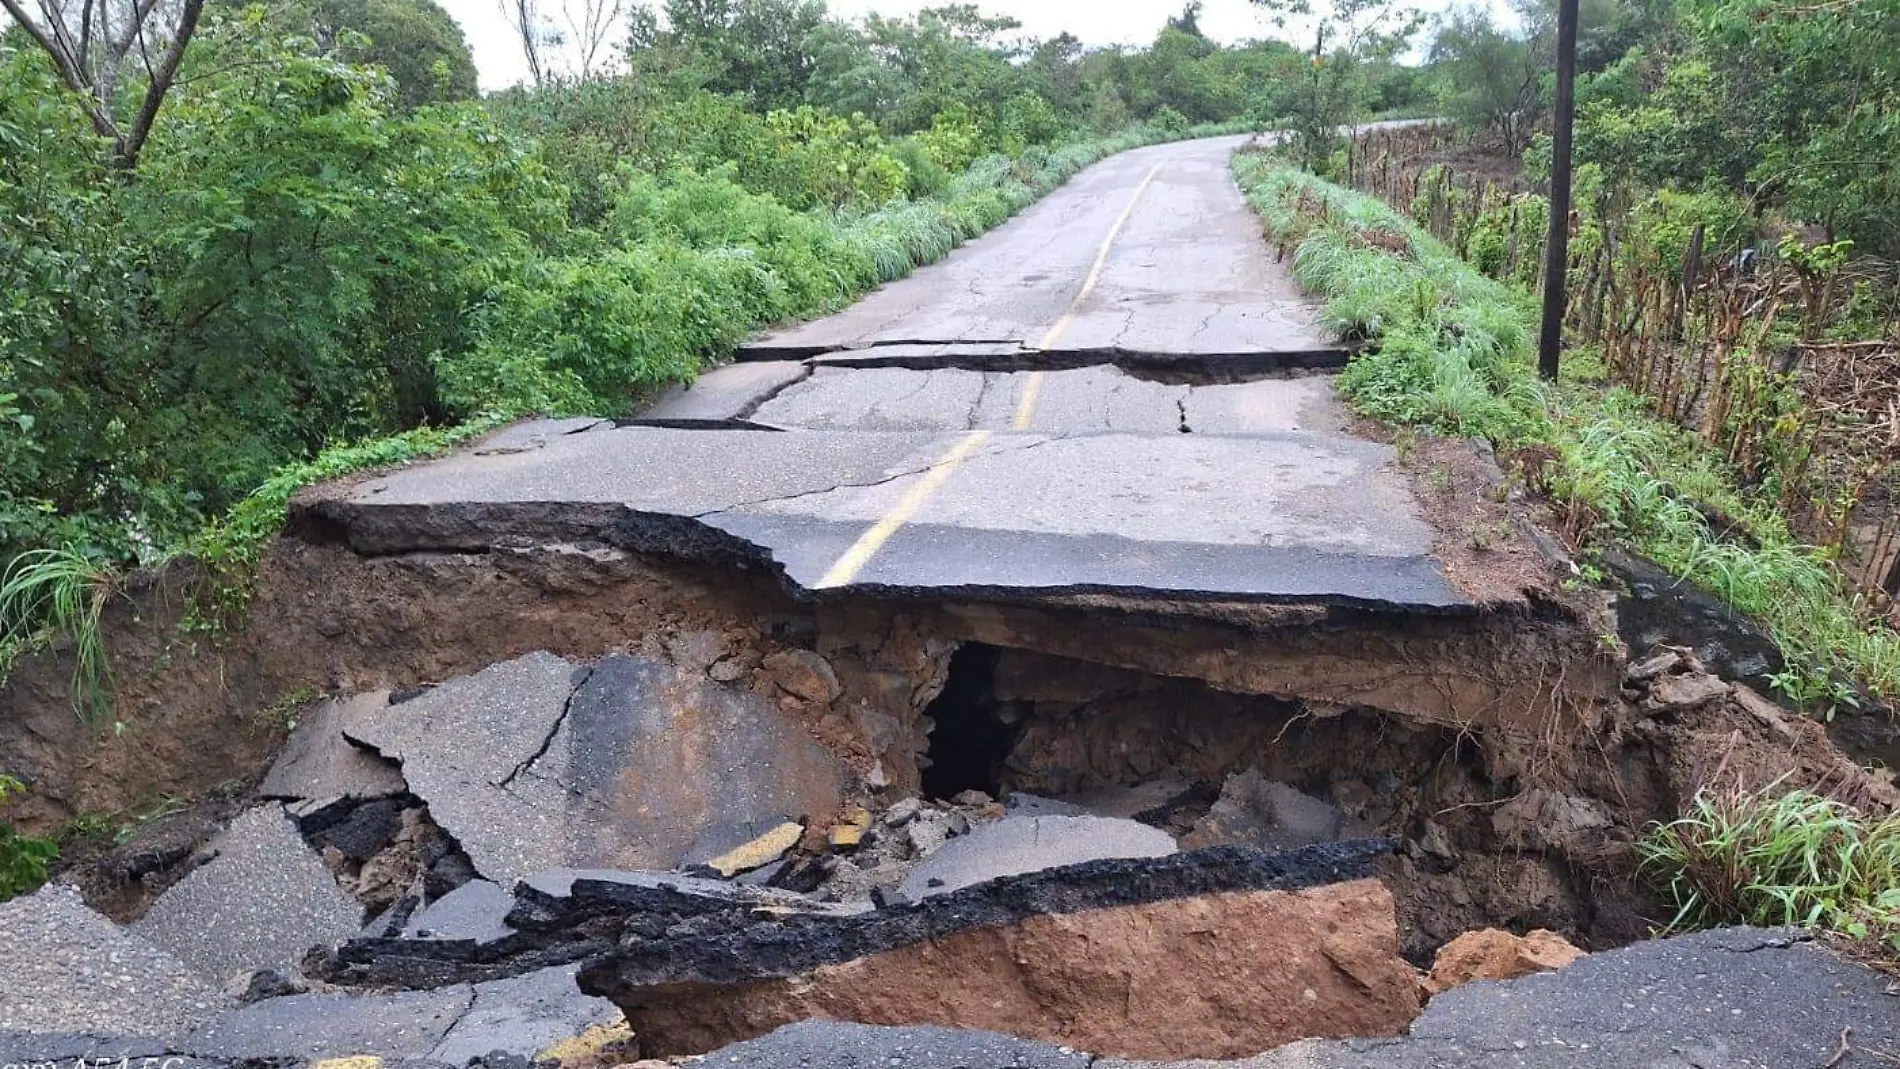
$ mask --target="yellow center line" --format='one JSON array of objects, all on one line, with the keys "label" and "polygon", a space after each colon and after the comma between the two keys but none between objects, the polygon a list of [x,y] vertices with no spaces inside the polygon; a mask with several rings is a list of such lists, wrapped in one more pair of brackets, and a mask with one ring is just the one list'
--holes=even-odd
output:
[{"label": "yellow center line", "polygon": [[[881,548],[946,483],[960,465],[992,436],[986,429],[969,432],[927,470],[891,510],[859,537],[817,581],[815,589],[835,588],[849,584]],[[1047,350],[1071,327],[1081,306],[1098,285],[1113,244],[1133,212],[1141,196],[1162,166],[1158,162],[1143,178],[1135,192],[1106,235],[1079,290],[1055,325],[1042,338],[1035,348]],[[1029,372],[1012,425],[1015,430],[1028,429],[1040,396],[1044,372]]]},{"label": "yellow center line", "polygon": [[990,438],[991,431],[979,430],[966,433],[942,458],[935,462],[893,508],[853,543],[848,549],[817,582],[816,588],[832,588],[848,584],[891,536],[914,516],[932,495],[944,484],[967,457]]},{"label": "yellow center line", "polygon": [[[1073,324],[1081,307],[1099,283],[1114,242],[1132,214],[1143,193],[1163,165],[1158,162],[1145,176],[1103,240],[1082,285],[1059,320],[1037,343],[1036,348],[1043,351],[1052,348]],[[1023,391],[1012,425],[1015,430],[1029,429],[1040,395],[1044,373],[1039,371],[1030,373],[1025,379]]]}]

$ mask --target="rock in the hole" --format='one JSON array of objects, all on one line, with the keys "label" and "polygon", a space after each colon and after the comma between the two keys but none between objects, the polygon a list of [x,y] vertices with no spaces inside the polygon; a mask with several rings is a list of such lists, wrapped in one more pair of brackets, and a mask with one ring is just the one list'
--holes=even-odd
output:
[{"label": "rock in the hole", "polygon": [[1429,993],[1435,995],[1475,980],[1506,980],[1566,967],[1586,954],[1557,934],[1540,928],[1521,937],[1498,928],[1465,932],[1439,950],[1430,973],[1423,983]]},{"label": "rock in the hole", "polygon": [[899,800],[887,809],[883,818],[885,824],[891,827],[901,827],[913,819],[921,812],[923,805],[922,801],[915,797],[908,797]]},{"label": "rock in the hole", "polygon": [[841,820],[828,832],[828,842],[833,849],[850,849],[862,845],[866,833],[870,830],[873,818],[869,811],[861,807],[849,807],[841,815]]},{"label": "rock in the hole", "polygon": [[1613,822],[1607,806],[1595,800],[1564,795],[1542,788],[1530,788],[1494,810],[1491,818],[1493,829],[1502,842],[1515,849],[1549,850],[1577,858],[1590,857],[1593,845],[1601,840],[1603,831],[1611,827]]},{"label": "rock in the hole", "polygon": [[497,1050],[536,1061],[545,1049],[593,1028],[614,1025],[622,1019],[619,1010],[606,1000],[581,994],[575,983],[576,967],[571,965],[540,970],[526,975],[474,985],[472,1003],[428,1055],[428,1060],[458,1067]]},{"label": "rock in the hole", "polygon": [[244,812],[210,844],[217,856],[159,896],[133,929],[218,982],[245,970],[294,965],[311,946],[339,944],[357,933],[363,922],[363,909],[339,888],[334,876],[306,844],[278,804],[272,803]]},{"label": "rock in the hole", "polygon": [[347,740],[345,727],[388,707],[388,691],[378,691],[320,703],[307,711],[258,788],[262,796],[286,800],[373,799],[402,793],[408,787],[395,763]]},{"label": "rock in the hole", "polygon": [[106,1031],[141,1037],[163,1046],[228,1007],[232,1000],[178,958],[87,908],[76,891],[65,886],[50,886],[0,905],[0,969],[0,1062],[36,1061],[51,1056],[45,1036]]},{"label": "rock in the hole", "polygon": [[1401,1033],[1417,1013],[1420,996],[1411,969],[1399,955],[1394,900],[1377,881],[1367,879],[1294,891],[1248,891],[1026,917],[1015,923],[977,927],[793,976],[712,989],[692,984],[617,997],[646,1050],[704,1050],[807,1018],[894,1024],[929,1024],[990,1030],[1105,1054],[1149,1058],[1226,1058],[1247,1055],[1304,1037],[1389,1036]]},{"label": "rock in the hole", "polygon": [[1189,848],[1234,842],[1269,849],[1294,849],[1315,843],[1365,837],[1373,831],[1326,802],[1281,783],[1265,779],[1255,768],[1229,776],[1216,802],[1183,840]]},{"label": "rock in the hole", "polygon": [[761,834],[706,861],[706,865],[724,877],[728,878],[762,867],[779,859],[798,843],[804,832],[804,826],[795,820],[778,824]]},{"label": "rock in the hole", "polygon": [[941,894],[999,877],[1020,874],[1101,859],[1160,857],[1177,852],[1177,842],[1164,832],[1133,821],[1108,818],[1067,816],[1013,816],[974,827],[969,834],[949,841],[910,870],[899,889],[904,897],[914,900]]},{"label": "rock in the hole", "polygon": [[768,656],[761,661],[761,670],[768,674],[778,688],[796,697],[813,703],[826,704],[836,699],[842,690],[831,665],[823,657],[813,651],[801,649],[787,649]]},{"label": "rock in the hole", "polygon": [[842,769],[836,757],[757,695],[645,657],[610,656],[588,671],[546,653],[537,653],[449,682],[354,729],[352,735],[399,760],[413,791],[429,805],[432,818],[461,843],[481,876],[506,884],[543,870],[559,868],[665,869],[709,859],[787,821],[831,816],[842,801]]}]

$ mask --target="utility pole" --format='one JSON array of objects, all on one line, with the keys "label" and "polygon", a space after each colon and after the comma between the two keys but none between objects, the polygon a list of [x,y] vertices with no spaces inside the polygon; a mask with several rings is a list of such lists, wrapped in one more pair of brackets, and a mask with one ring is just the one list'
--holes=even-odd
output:
[{"label": "utility pole", "polygon": [[1539,342],[1539,373],[1549,381],[1558,377],[1566,294],[1567,253],[1572,177],[1572,136],[1574,120],[1574,82],[1579,0],[1560,0],[1549,215],[1541,328]]}]

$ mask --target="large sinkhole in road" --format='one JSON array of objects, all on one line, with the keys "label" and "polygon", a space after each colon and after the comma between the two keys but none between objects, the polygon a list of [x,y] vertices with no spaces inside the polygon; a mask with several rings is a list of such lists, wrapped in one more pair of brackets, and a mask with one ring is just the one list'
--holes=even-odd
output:
[{"label": "large sinkhole in road", "polygon": [[1377,710],[1310,705],[1299,700],[1221,690],[1197,680],[1163,676],[1014,648],[966,642],[953,653],[943,690],[927,709],[929,735],[919,774],[924,796],[943,800],[976,789],[1015,806],[1046,800],[1094,814],[1132,818],[1170,832],[1187,848],[1230,842],[1289,850],[1320,842],[1389,835],[1403,844],[1383,875],[1398,899],[1404,952],[1421,963],[1442,943],[1466,929],[1496,925],[1576,930],[1589,924],[1590,879],[1557,860],[1505,847],[1494,830],[1491,814],[1515,789],[1493,779],[1476,736]]}]

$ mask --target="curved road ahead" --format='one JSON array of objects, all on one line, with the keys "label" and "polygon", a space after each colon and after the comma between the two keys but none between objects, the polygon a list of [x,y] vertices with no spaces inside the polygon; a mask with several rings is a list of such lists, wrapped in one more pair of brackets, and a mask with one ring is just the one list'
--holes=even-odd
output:
[{"label": "curved road ahead", "polygon": [[342,498],[314,503],[363,552],[485,548],[499,540],[605,541],[636,550],[769,561],[798,588],[928,596],[960,593],[1015,597],[1094,591],[1163,598],[1335,603],[1410,611],[1468,608],[1430,551],[1435,538],[1389,448],[1347,435],[1348,419],[1325,376],[1288,377],[1288,368],[1338,367],[1344,353],[1313,328],[1314,314],[1274,255],[1226,168],[1241,139],[1227,137],[1137,149],[1099,163],[995,231],[834,316],[768,333],[730,365],[663,399],[628,426],[588,421],[518,426],[461,455],[359,484]]}]

